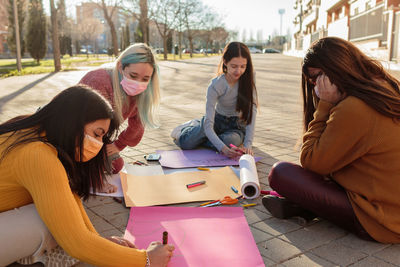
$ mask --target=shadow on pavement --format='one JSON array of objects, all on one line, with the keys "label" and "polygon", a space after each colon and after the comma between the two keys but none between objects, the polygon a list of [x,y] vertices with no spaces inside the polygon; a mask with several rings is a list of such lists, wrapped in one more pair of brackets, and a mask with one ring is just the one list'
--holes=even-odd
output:
[{"label": "shadow on pavement", "polygon": [[206,66],[210,66],[214,67],[218,66],[216,64],[204,63],[193,61],[177,60],[176,61],[176,62],[188,64],[201,65]]},{"label": "shadow on pavement", "polygon": [[30,83],[18,90],[10,94],[0,98],[0,111],[1,113],[2,106],[8,102],[14,99],[14,98],[27,91],[36,85],[45,80],[49,78],[55,74],[55,72],[52,72],[41,78],[36,80],[35,81]]}]

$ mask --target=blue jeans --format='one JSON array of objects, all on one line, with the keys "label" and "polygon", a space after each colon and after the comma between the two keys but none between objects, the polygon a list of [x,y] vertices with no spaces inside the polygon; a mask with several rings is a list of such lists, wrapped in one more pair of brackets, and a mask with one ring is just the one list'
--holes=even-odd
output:
[{"label": "blue jeans", "polygon": [[[245,124],[239,121],[239,119],[237,116],[227,117],[217,113],[215,113],[214,124],[214,130],[217,135],[222,141],[226,145],[229,147],[229,144],[233,144],[237,146],[241,145],[243,143],[245,134]],[[197,123],[192,123],[193,126],[187,126],[181,130],[181,134],[178,141],[176,139],[176,144],[183,149],[193,149],[201,145],[212,149],[217,150],[213,144],[209,140],[205,134],[204,127],[205,116],[200,120],[196,118]]]}]

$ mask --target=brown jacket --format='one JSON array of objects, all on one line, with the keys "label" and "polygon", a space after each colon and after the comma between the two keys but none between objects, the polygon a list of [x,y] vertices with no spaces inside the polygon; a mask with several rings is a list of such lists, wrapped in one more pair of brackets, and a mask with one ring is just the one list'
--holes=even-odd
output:
[{"label": "brown jacket", "polygon": [[358,98],[349,96],[335,106],[325,101],[320,101],[308,130],[304,135],[301,156],[301,163],[303,167],[323,175],[332,174],[333,179],[345,188],[356,215],[365,230],[376,240],[383,243],[400,243],[400,123],[379,113]]}]

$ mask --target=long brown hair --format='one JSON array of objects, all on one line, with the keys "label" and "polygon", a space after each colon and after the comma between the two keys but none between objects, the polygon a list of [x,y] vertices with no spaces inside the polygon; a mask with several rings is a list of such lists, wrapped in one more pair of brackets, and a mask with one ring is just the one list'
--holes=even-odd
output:
[{"label": "long brown hair", "polygon": [[4,123],[0,124],[0,134],[9,133],[9,137],[2,143],[6,142],[8,138],[20,132],[19,136],[10,144],[6,147],[0,157],[0,161],[12,150],[18,146],[32,142],[39,141],[50,144],[57,149],[59,159],[63,165],[66,171],[72,191],[85,199],[89,197],[91,188],[95,191],[100,189],[105,179],[105,173],[111,174],[111,166],[107,159],[107,155],[105,145],[94,158],[86,162],[77,162],[75,159],[77,140],[81,159],[83,151],[84,126],[88,123],[101,119],[110,119],[110,124],[108,132],[104,136],[102,141],[106,144],[111,143],[117,133],[119,122],[114,113],[109,103],[98,93],[86,86],[82,85],[78,85],[69,88],[61,92],[52,99],[48,104],[41,108],[31,115],[18,116]]},{"label": "long brown hair", "polygon": [[240,42],[230,42],[225,46],[222,58],[221,59],[218,70],[218,75],[220,75],[227,72],[227,67],[224,62],[228,63],[232,58],[238,57],[242,57],[247,60],[247,64],[245,72],[240,76],[239,80],[238,97],[237,96],[236,111],[241,112],[241,119],[247,123],[245,124],[250,124],[252,120],[253,112],[253,105],[257,105],[257,93],[255,84],[254,79],[253,67],[249,49],[246,45]]},{"label": "long brown hair", "polygon": [[310,76],[308,72],[309,67],[321,69],[329,78],[331,82],[337,86],[339,91],[348,95],[346,96],[353,96],[358,98],[377,111],[385,116],[400,120],[400,100],[399,81],[382,68],[381,62],[370,58],[358,49],[355,45],[348,41],[335,37],[326,37],[315,42],[308,50],[304,58],[302,68],[302,86],[304,117],[304,130],[306,131],[315,111],[315,104],[319,101],[314,92],[314,84],[309,81]]}]

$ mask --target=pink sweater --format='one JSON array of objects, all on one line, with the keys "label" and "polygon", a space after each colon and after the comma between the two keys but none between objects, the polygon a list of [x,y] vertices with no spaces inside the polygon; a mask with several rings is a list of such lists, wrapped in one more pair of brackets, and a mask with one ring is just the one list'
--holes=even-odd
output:
[{"label": "pink sweater", "polygon": [[[124,105],[122,111],[124,120],[128,119],[128,127],[120,133],[117,139],[114,143],[119,150],[123,150],[127,146],[133,147],[137,145],[140,141],[144,133],[144,128],[141,122],[138,112],[135,97],[129,97],[128,95],[129,105]],[[87,85],[94,89],[102,95],[114,106],[112,79],[108,71],[104,69],[97,69],[89,72],[81,79],[79,83]]]}]

